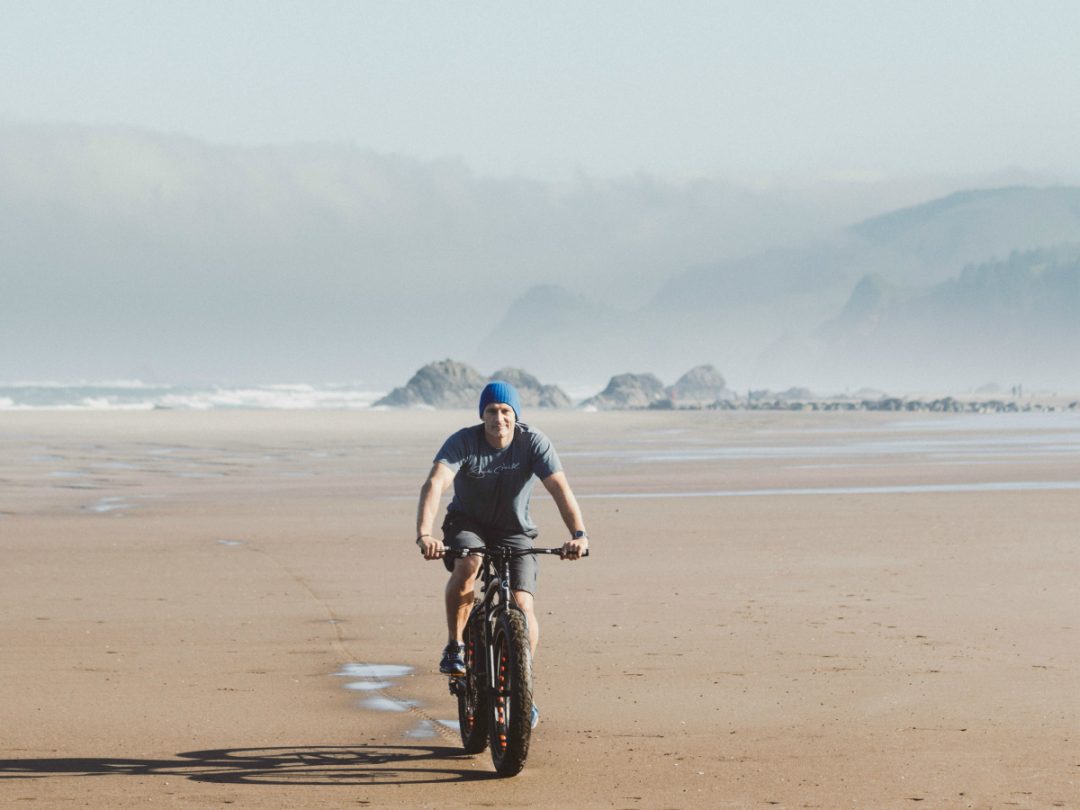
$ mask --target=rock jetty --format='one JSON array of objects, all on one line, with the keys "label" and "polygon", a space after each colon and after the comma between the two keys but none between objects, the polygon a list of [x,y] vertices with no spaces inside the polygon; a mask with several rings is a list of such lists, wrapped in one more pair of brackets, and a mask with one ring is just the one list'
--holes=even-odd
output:
[{"label": "rock jetty", "polygon": [[817,398],[790,398],[763,392],[755,392],[754,396],[716,402],[709,408],[732,410],[842,411],[928,412],[933,413],[1001,413],[1075,411],[1080,410],[1080,401],[1058,404],[995,399],[983,400],[962,400],[949,396],[932,399],[885,397],[878,399]]}]

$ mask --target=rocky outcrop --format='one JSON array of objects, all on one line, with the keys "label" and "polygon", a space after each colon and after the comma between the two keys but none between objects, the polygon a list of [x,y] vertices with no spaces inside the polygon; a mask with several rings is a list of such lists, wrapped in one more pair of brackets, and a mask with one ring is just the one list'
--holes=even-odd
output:
[{"label": "rocky outcrop", "polygon": [[654,375],[649,373],[643,374],[625,373],[612,377],[608,385],[601,393],[582,402],[581,407],[605,410],[620,409],[639,409],[653,407],[656,403],[665,402],[668,398],[662,382]]},{"label": "rocky outcrop", "polygon": [[674,407],[698,407],[711,404],[721,399],[730,398],[731,392],[727,389],[725,379],[713,365],[700,365],[687,372],[673,385],[667,389],[667,394]]},{"label": "rocky outcrop", "polygon": [[373,403],[373,407],[410,407],[423,406],[449,409],[458,408],[473,409],[477,407],[480,395],[487,381],[502,380],[511,383],[518,391],[523,411],[532,408],[566,408],[571,406],[571,399],[557,386],[543,384],[535,377],[522,369],[504,368],[485,378],[482,374],[468,365],[448,359],[429,364],[420,369],[405,386],[394,389],[386,396]]},{"label": "rocky outcrop", "polygon": [[487,379],[472,367],[452,360],[448,359],[426,365],[415,374],[404,387],[396,388],[386,396],[375,402],[373,406],[407,407],[426,406],[437,408],[475,408]]},{"label": "rocky outcrop", "polygon": [[515,368],[503,368],[492,374],[489,380],[502,380],[510,383],[517,389],[523,410],[530,408],[569,408],[572,403],[568,395],[555,385],[544,385],[536,377],[521,369]]}]

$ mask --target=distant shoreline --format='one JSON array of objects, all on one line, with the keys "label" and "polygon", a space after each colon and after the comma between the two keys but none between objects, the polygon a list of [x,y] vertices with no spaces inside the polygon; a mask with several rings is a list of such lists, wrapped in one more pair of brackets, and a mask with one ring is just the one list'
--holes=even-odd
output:
[{"label": "distant shoreline", "polygon": [[[314,385],[305,383],[253,385],[178,385],[125,382],[83,382],[70,384],[54,383],[0,383],[0,413],[31,411],[62,411],[91,412],[167,410],[198,411],[258,410],[273,411],[352,411],[402,409],[394,406],[372,406],[386,393],[360,384]],[[664,399],[642,406],[610,404],[597,410],[706,410],[968,412],[1080,411],[1080,393],[1033,392],[1015,396],[998,396],[977,393],[959,394],[922,393],[899,395],[883,393],[844,395],[816,395],[807,391],[753,391],[741,395],[729,390],[724,397],[711,401],[683,401]],[[589,397],[573,396],[571,405],[558,410],[578,410]],[[403,408],[452,410],[456,408],[417,404]]]},{"label": "distant shoreline", "polygon": [[1055,395],[1005,400],[957,397],[949,396],[932,398],[920,397],[885,397],[880,399],[816,398],[790,399],[772,396],[754,397],[721,401],[707,406],[681,405],[668,401],[650,406],[654,410],[756,410],[779,411],[860,411],[965,413],[998,413],[1080,411],[1080,397]]}]

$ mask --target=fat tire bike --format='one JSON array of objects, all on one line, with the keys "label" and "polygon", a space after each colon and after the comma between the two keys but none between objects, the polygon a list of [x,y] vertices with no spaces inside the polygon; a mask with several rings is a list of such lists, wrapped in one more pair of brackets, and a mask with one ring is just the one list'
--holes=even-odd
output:
[{"label": "fat tire bike", "polygon": [[463,633],[465,674],[449,676],[449,691],[457,698],[459,726],[463,747],[467,753],[477,754],[489,746],[495,770],[500,776],[513,776],[521,771],[527,759],[531,739],[533,702],[532,661],[525,615],[514,599],[510,571],[511,559],[531,554],[562,554],[562,548],[513,549],[502,547],[449,550],[447,556],[460,559],[472,555],[482,556],[484,561],[480,573],[482,587],[467,620]]}]

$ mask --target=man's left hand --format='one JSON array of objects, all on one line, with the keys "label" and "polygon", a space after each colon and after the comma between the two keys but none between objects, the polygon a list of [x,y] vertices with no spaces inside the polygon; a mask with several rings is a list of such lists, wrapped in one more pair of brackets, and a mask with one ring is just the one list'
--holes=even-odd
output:
[{"label": "man's left hand", "polygon": [[583,538],[574,539],[567,541],[562,548],[560,557],[565,560],[578,560],[583,556],[588,547],[588,537],[581,537]]}]

